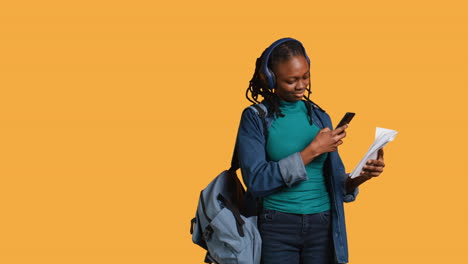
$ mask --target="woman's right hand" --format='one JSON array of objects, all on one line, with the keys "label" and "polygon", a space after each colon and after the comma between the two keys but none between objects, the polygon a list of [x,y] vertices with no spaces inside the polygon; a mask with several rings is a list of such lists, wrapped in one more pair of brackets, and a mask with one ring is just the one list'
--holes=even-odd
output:
[{"label": "woman's right hand", "polygon": [[302,157],[304,164],[308,164],[316,157],[324,153],[335,151],[337,150],[337,147],[343,143],[342,139],[347,135],[345,129],[349,126],[346,124],[334,130],[331,130],[327,127],[320,130],[317,134],[313,141],[302,151],[300,153]]}]

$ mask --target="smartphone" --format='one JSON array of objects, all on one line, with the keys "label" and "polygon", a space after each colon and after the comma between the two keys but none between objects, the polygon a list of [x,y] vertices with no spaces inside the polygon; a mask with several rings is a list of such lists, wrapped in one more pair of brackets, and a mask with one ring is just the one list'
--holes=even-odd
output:
[{"label": "smartphone", "polygon": [[339,123],[336,127],[335,129],[339,127],[344,125],[345,124],[349,124],[350,122],[353,118],[355,114],[356,113],[348,112],[347,112]]}]

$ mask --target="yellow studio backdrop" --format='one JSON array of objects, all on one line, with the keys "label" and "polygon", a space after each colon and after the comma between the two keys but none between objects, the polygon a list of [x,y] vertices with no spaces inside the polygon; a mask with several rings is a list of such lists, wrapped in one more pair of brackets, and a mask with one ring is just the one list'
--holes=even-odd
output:
[{"label": "yellow studio backdrop", "polygon": [[249,104],[245,97],[245,90],[253,73],[255,60],[270,43],[281,37],[293,37],[302,41],[311,59],[312,99],[325,109],[336,124],[346,111],[357,112],[340,151],[348,171],[352,170],[372,142],[376,126],[398,130],[399,136],[385,148],[386,169],[382,176],[364,184],[356,202],[346,205],[351,263],[464,263],[468,256],[467,155],[467,139],[468,9],[464,1],[359,1],[352,1],[84,1],[3,1],[0,10],[0,263],[202,263],[204,252],[190,241],[189,222],[194,215],[200,190],[218,173],[229,166],[241,112]]}]

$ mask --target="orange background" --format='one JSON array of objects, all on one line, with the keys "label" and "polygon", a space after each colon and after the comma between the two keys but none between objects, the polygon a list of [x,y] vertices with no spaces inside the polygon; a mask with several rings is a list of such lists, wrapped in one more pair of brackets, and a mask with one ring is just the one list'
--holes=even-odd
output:
[{"label": "orange background", "polygon": [[289,36],[302,41],[311,59],[312,99],[326,109],[336,124],[346,111],[357,112],[340,153],[350,172],[373,141],[375,126],[398,130],[399,136],[385,148],[386,170],[381,177],[365,184],[356,202],[346,206],[351,263],[439,263],[462,262],[468,257],[468,207],[465,202],[468,182],[465,133],[467,128],[468,25],[467,6],[463,1],[383,1],[235,1],[172,1],[165,3],[150,1],[13,1],[2,3],[0,10],[0,263],[202,263],[203,251],[191,242],[189,223],[195,212],[199,191],[218,173],[228,167],[242,109],[249,105],[244,92],[253,73],[255,60],[270,43],[279,38]]}]

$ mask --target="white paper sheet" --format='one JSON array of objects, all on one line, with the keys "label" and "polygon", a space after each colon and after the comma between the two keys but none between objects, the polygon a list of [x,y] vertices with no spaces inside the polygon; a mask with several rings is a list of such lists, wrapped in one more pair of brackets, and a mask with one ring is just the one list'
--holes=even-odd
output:
[{"label": "white paper sheet", "polygon": [[375,140],[367,152],[350,175],[351,179],[359,176],[361,172],[363,167],[369,159],[377,159],[378,150],[384,147],[388,142],[393,141],[396,136],[398,133],[397,131],[389,129],[377,127],[376,129]]}]

